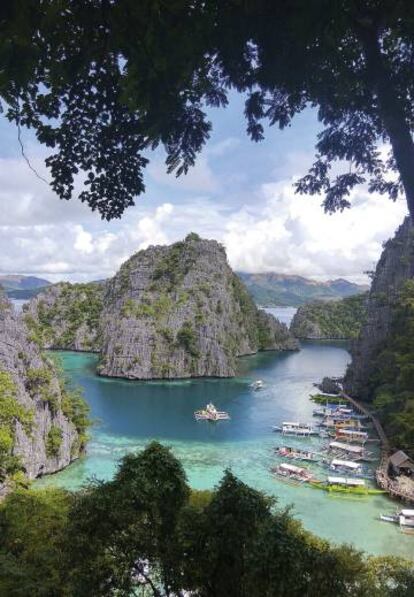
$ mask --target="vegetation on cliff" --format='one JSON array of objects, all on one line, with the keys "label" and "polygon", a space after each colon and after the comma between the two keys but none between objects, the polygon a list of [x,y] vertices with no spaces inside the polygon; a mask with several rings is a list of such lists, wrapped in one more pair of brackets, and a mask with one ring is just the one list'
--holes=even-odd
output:
[{"label": "vegetation on cliff", "polygon": [[36,597],[43,595],[75,597],[143,594],[157,596],[178,595],[182,590],[193,591],[201,597],[258,597],[278,595],[282,597],[316,596],[389,597],[410,597],[414,587],[414,568],[411,562],[387,557],[367,557],[349,546],[333,546],[305,531],[287,510],[276,508],[275,500],[244,484],[227,471],[214,491],[191,491],[181,465],[168,449],[154,442],[141,453],[124,457],[113,480],[108,482],[95,482],[76,494],[56,489],[18,491],[8,496],[0,506],[0,593],[6,595],[21,594]]},{"label": "vegetation on cliff", "polygon": [[299,338],[320,339],[353,339],[357,337],[365,316],[367,295],[365,294],[360,294],[335,301],[320,301],[308,304],[300,307],[294,317],[291,324],[290,330],[294,336]]},{"label": "vegetation on cliff", "polygon": [[99,372],[103,375],[140,379],[212,376],[225,377],[236,375],[236,357],[261,350],[292,350],[299,347],[286,327],[267,313],[259,311],[243,283],[232,271],[227,261],[224,248],[215,241],[204,240],[192,233],[182,241],[166,246],[150,247],[137,253],[122,265],[118,273],[106,283],[101,321],[102,347]]},{"label": "vegetation on cliff", "polygon": [[20,458],[12,453],[15,443],[15,436],[16,422],[20,423],[29,435],[33,424],[33,411],[19,403],[16,398],[17,390],[16,385],[8,372],[0,371],[0,486],[8,478],[14,481],[19,479],[18,475],[23,469],[23,464]]},{"label": "vegetation on cliff", "polygon": [[69,386],[50,357],[41,352],[20,316],[15,313],[11,305],[4,296],[0,294],[0,494],[10,491],[12,487],[44,474],[54,472],[66,466],[82,452],[87,439],[87,429],[89,425],[88,408],[80,393]]},{"label": "vegetation on cliff", "polygon": [[368,398],[372,400],[381,417],[387,434],[394,446],[402,449],[414,458],[414,280],[410,279],[404,284],[393,306],[393,315],[389,335],[373,359],[372,372],[367,381],[366,394]]},{"label": "vegetation on cliff", "polygon": [[103,286],[98,283],[77,284],[61,283],[49,287],[30,302],[25,308],[25,321],[30,330],[32,340],[38,343],[40,347],[93,351],[99,350],[99,322],[102,309],[102,302]]}]

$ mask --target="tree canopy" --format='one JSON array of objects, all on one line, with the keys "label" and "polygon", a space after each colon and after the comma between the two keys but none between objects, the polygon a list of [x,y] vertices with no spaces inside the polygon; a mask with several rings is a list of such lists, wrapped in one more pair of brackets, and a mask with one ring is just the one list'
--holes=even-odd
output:
[{"label": "tree canopy", "polygon": [[309,597],[410,597],[414,588],[414,571],[412,562],[386,557],[367,557],[349,546],[333,546],[305,531],[288,511],[276,507],[275,501],[237,479],[230,471],[226,471],[220,484],[212,491],[190,491],[182,466],[167,449],[154,441],[142,453],[125,456],[113,481],[93,483],[75,494],[58,489],[21,490],[9,495],[0,505],[0,594],[5,595],[29,595],[33,597],[68,597],[152,595],[156,597],[181,596],[189,592],[200,597],[301,597],[305,595]]},{"label": "tree canopy", "polygon": [[[317,108],[323,128],[317,139],[315,164],[296,185],[299,192],[324,194],[324,208],[330,212],[348,207],[351,189],[366,182],[370,190],[389,194],[393,200],[404,189],[411,216],[414,212],[413,78],[414,38],[414,3],[405,0],[178,0],[84,0],[5,0],[0,7],[0,95],[6,116],[17,125],[33,128],[39,141],[52,150],[46,162],[51,174],[51,185],[61,199],[71,199],[78,173],[84,186],[78,197],[105,218],[119,217],[144,189],[143,174],[151,150],[162,144],[166,151],[166,169],[179,175],[187,171],[208,138],[211,128],[205,109],[227,105],[230,90],[246,94],[245,112],[248,133],[255,142],[263,138],[265,121],[282,128],[289,126],[294,116],[309,106]],[[385,156],[381,144],[390,143],[393,151]]]}]

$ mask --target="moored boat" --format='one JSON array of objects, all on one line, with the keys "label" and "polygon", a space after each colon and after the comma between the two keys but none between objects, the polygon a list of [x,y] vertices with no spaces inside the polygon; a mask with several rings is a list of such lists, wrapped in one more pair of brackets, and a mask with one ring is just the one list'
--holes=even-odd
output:
[{"label": "moored boat", "polygon": [[347,460],[333,459],[329,466],[331,470],[338,472],[345,472],[355,474],[362,474],[362,467],[361,463],[356,462]]},{"label": "moored boat", "polygon": [[313,475],[308,469],[290,464],[283,463],[271,469],[272,474],[282,478],[300,483],[308,482],[313,479]]},{"label": "moored boat", "polygon": [[335,429],[335,439],[339,441],[343,441],[348,442],[363,444],[367,441],[368,437],[368,433],[362,431],[347,429]]},{"label": "moored boat", "polygon": [[275,452],[280,456],[294,460],[299,460],[313,462],[317,462],[318,458],[317,454],[311,451],[307,450],[303,450],[298,448],[294,448],[286,446],[282,446],[284,447],[275,448]]},{"label": "moored boat", "polygon": [[362,495],[373,495],[382,494],[385,492],[379,489],[368,487],[363,479],[350,478],[346,477],[329,476],[326,481],[322,482],[310,480],[310,483],[312,487],[324,490],[331,493],[332,492],[347,494]]},{"label": "moored boat", "polygon": [[356,461],[360,461],[371,462],[376,461],[372,453],[365,450],[364,446],[354,445],[337,441],[333,441],[329,443],[328,452],[336,456],[340,457],[345,454],[349,457]]},{"label": "moored boat", "polygon": [[399,525],[401,531],[410,533],[414,534],[414,509],[402,509],[393,514],[384,514],[380,515],[380,520],[394,523]]},{"label": "moored boat", "polygon": [[229,420],[230,416],[227,412],[223,411],[218,411],[215,406],[210,402],[205,408],[199,411],[195,411],[194,415],[196,420],[205,420],[213,422],[221,420]]},{"label": "moored boat", "polygon": [[283,422],[281,426],[273,426],[273,431],[280,432],[284,435],[292,435],[300,437],[306,437],[314,435],[319,435],[319,432],[310,425],[306,423],[294,422]]}]

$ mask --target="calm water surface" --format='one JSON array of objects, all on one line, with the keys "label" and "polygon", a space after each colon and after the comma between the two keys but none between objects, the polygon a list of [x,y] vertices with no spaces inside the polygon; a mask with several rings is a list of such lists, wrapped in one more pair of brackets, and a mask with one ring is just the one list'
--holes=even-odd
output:
[{"label": "calm water surface", "polygon": [[[397,504],[382,496],[338,498],[308,487],[293,487],[275,479],[269,474],[269,467],[277,461],[272,448],[283,443],[319,448],[321,439],[285,440],[271,431],[271,426],[286,420],[312,420],[313,403],[308,399],[315,381],[326,375],[341,375],[350,359],[344,344],[305,344],[299,353],[266,353],[240,359],[240,373],[237,378],[226,380],[194,380],[171,382],[132,382],[100,378],[94,374],[97,357],[91,354],[61,353],[65,371],[73,382],[83,387],[94,418],[99,421],[93,430],[87,455],[62,472],[39,481],[39,485],[52,484],[76,489],[93,476],[108,480],[114,473],[118,459],[127,452],[143,448],[150,439],[157,439],[170,447],[183,463],[191,486],[198,488],[210,488],[219,482],[225,468],[230,467],[244,482],[278,497],[280,505],[292,504],[294,514],[302,520],[306,528],[333,541],[354,543],[357,547],[376,554],[397,554],[414,558],[414,537],[403,536],[394,526],[378,521],[380,512],[396,510]],[[231,414],[231,420],[214,424],[194,421],[193,412],[210,401]],[[253,393],[249,387],[251,380],[264,379],[265,390]],[[318,469],[321,478],[327,473]]]}]

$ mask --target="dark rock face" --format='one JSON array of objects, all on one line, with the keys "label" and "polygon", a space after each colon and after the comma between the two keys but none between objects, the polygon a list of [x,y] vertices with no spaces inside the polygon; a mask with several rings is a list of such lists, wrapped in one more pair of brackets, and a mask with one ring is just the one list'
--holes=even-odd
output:
[{"label": "dark rock face", "polygon": [[[30,339],[30,334],[24,322],[14,311],[12,306],[2,293],[0,297],[0,373],[9,379],[13,387],[13,399],[32,419],[30,432],[18,419],[12,422],[13,445],[12,454],[18,457],[28,478],[32,479],[40,475],[55,472],[65,467],[73,460],[78,457],[80,448],[78,434],[74,425],[64,413],[62,409],[62,388],[52,362],[40,353],[38,345]],[[4,492],[6,486],[0,482],[0,493]],[[50,440],[54,434],[54,443]]]},{"label": "dark rock face", "polygon": [[380,259],[377,265],[367,303],[366,319],[359,336],[352,348],[352,362],[345,377],[345,388],[350,394],[364,398],[366,383],[371,374],[374,359],[389,334],[393,316],[393,306],[398,293],[406,281],[414,276],[414,244],[413,227],[408,217],[397,230],[395,236],[386,243]]},{"label": "dark rock face", "polygon": [[104,284],[97,283],[79,284],[61,283],[49,287],[44,291],[31,300],[25,311],[25,320],[32,334],[34,334],[44,348],[62,349],[79,351],[100,352],[100,328],[99,324],[102,307],[102,297],[104,290]]},{"label": "dark rock face", "polygon": [[341,386],[339,382],[335,379],[333,379],[329,377],[324,377],[318,387],[319,387],[320,391],[327,394],[339,394],[341,391]]},{"label": "dark rock face", "polygon": [[255,353],[259,350],[296,350],[298,346],[286,327],[271,316],[258,310],[243,284],[228,265],[224,248],[215,241],[201,240],[195,235],[189,235],[185,241],[169,246],[152,247],[133,256],[124,264],[114,278],[107,282],[101,323],[102,343],[102,357],[99,369],[100,374],[134,379],[173,378],[208,376],[226,377],[234,376],[236,371],[236,357]]}]

